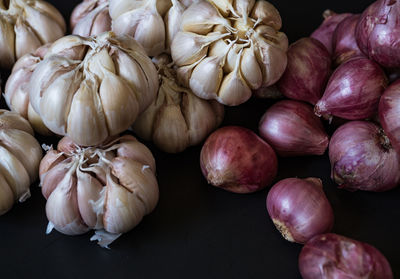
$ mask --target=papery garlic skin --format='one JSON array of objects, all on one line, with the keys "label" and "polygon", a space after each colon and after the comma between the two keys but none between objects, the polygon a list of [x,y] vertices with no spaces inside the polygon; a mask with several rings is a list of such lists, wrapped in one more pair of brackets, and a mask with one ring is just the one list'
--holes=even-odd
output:
[{"label": "papery garlic skin", "polygon": [[9,0],[4,5],[3,1],[0,6],[0,68],[10,69],[16,60],[28,53],[33,52],[40,46],[54,41],[63,36],[66,31],[66,25],[63,17],[55,7],[44,1],[38,0],[34,1],[26,0]]},{"label": "papery garlic skin", "polygon": [[57,134],[70,136],[77,144],[85,146],[98,145],[108,138],[126,130],[135,120],[138,114],[146,109],[155,98],[158,87],[158,75],[155,67],[140,45],[135,40],[128,36],[117,36],[110,31],[99,35],[86,38],[74,35],[63,37],[52,44],[45,57],[37,66],[32,75],[29,85],[29,92],[30,102],[34,110],[41,118],[48,129]]},{"label": "papery garlic skin", "polygon": [[111,18],[109,14],[109,8],[108,0],[85,0],[75,7],[71,15],[70,21],[70,25],[72,30],[72,34],[74,34],[86,37],[87,36],[97,35],[107,31],[111,31]]},{"label": "papery garlic skin", "polygon": [[192,91],[178,84],[176,80],[176,73],[170,59],[169,55],[163,54],[152,59],[158,70],[160,82],[159,90],[156,98],[152,104],[138,117],[132,127],[133,131],[140,137],[146,140],[152,140],[158,148],[169,153],[179,153],[186,149],[187,147],[197,145],[209,134],[221,124],[224,114],[224,106],[215,101],[211,100],[204,100],[194,95]]},{"label": "papery garlic skin", "polygon": [[60,141],[56,150],[49,150],[41,162],[40,169],[40,176],[43,194],[47,200],[46,213],[52,227],[65,234],[72,235],[82,234],[92,229],[96,230],[97,239],[101,245],[106,246],[113,240],[99,239],[102,235],[108,239],[113,239],[135,227],[142,219],[146,215],[152,212],[157,204],[159,196],[158,184],[155,175],[155,161],[149,149],[139,142],[132,136],[126,135],[111,140],[101,146],[83,147],[76,145],[70,138],[65,137]]},{"label": "papery garlic skin", "polygon": [[[287,64],[287,58],[288,40],[285,34],[279,31],[282,24],[279,13],[273,5],[266,1],[245,1],[241,0],[223,1],[212,0],[208,1],[202,0],[193,4],[186,9],[182,16],[181,30],[175,35],[171,45],[171,53],[173,60],[178,67],[178,78],[187,81],[192,91],[199,97],[205,99],[214,99],[225,105],[232,106],[240,105],[248,100],[252,94],[252,90],[272,85],[282,76]],[[213,89],[205,86],[212,83]]]},{"label": "papery garlic skin", "polygon": [[18,114],[18,113],[0,109],[0,199],[0,216],[10,210],[15,201],[23,202],[30,197],[30,192],[29,187],[37,179],[40,160],[42,159],[42,152],[39,144],[33,135],[33,130],[28,121]]},{"label": "papery garlic skin", "polygon": [[43,60],[44,56],[49,48],[50,44],[45,45],[38,48],[38,49],[31,53],[26,54],[17,60],[7,81],[5,87],[4,97],[8,106],[12,111],[16,111],[29,121],[35,131],[43,135],[51,135],[52,133],[44,124],[40,117],[32,108],[29,101],[29,94],[28,89],[30,78],[38,63]]}]

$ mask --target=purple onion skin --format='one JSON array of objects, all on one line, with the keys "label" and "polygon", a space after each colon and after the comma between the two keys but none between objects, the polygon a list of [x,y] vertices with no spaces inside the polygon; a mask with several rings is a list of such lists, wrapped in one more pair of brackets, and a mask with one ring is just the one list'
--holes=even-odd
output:
[{"label": "purple onion skin", "polygon": [[311,38],[303,38],[290,45],[287,54],[288,58],[288,62],[286,70],[277,84],[278,88],[283,95],[291,99],[305,101],[315,105],[321,97],[327,82],[331,73],[331,58],[329,53],[322,43],[315,39]]},{"label": "purple onion skin", "polygon": [[400,79],[389,86],[385,91],[380,101],[379,106],[379,119],[381,124],[393,147],[397,152],[400,155],[400,118]]},{"label": "purple onion skin", "polygon": [[360,56],[364,56],[364,55],[359,48],[356,41],[355,34],[355,29],[357,24],[360,17],[359,13],[346,18],[338,24],[334,32],[333,37],[333,58],[336,65],[340,65],[348,60],[353,57]]},{"label": "purple onion skin", "polygon": [[380,0],[371,4],[362,14],[356,29],[356,39],[359,47],[369,58],[377,62],[382,66],[387,68],[400,67],[400,23],[399,19],[400,15],[400,2],[396,0]]},{"label": "purple onion skin", "polygon": [[393,274],[389,263],[383,254],[374,247],[368,244],[339,235],[330,233],[315,236],[304,245],[299,256],[299,269],[303,279],[359,279],[363,278],[368,279],[393,279]]},{"label": "purple onion skin", "polygon": [[378,192],[389,190],[397,186],[400,181],[400,166],[399,157],[395,151],[391,146],[387,137],[383,134],[383,130],[373,123],[365,121],[351,121],[338,128],[333,135],[330,141],[329,148],[329,156],[331,164],[331,178],[342,188],[352,191],[361,190]]},{"label": "purple onion skin", "polygon": [[375,62],[363,57],[357,57],[349,60],[338,67],[334,72],[330,78],[328,84],[322,97],[315,106],[315,113],[319,116],[335,116],[350,120],[362,120],[373,116],[377,112],[380,97],[387,86],[388,82],[387,78],[383,70]]},{"label": "purple onion skin", "polygon": [[276,103],[269,108],[262,117],[259,124],[259,133],[262,138],[271,145],[278,154],[283,157],[313,155],[323,155],[328,146],[329,142],[328,136],[324,130],[322,122],[314,113],[312,106],[302,102],[291,100],[283,100]]},{"label": "purple onion skin", "polygon": [[316,235],[329,232],[333,228],[334,218],[333,211],[331,206],[323,191],[322,181],[317,178],[308,178],[304,179],[294,178],[288,178],[280,181],[272,187],[268,194],[266,203],[268,212],[276,227],[281,233],[286,240],[303,244]]},{"label": "purple onion skin", "polygon": [[344,19],[351,15],[350,13],[337,14],[332,11],[328,10],[326,10],[323,14],[324,18],[325,18],[322,24],[312,33],[310,37],[311,37],[318,40],[322,43],[324,44],[330,54],[332,54],[333,50],[332,40],[333,36],[333,34],[338,24]]},{"label": "purple onion skin", "polygon": [[262,189],[270,185],[276,177],[278,165],[277,156],[271,146],[250,130],[242,127],[234,126],[229,126],[218,129],[211,134],[203,145],[200,156],[200,164],[202,172],[208,183],[234,193],[251,193]]}]

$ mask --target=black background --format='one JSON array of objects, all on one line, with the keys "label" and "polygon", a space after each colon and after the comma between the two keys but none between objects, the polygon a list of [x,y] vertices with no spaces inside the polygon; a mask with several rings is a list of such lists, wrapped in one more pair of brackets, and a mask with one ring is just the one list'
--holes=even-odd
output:
[{"label": "black background", "polygon": [[[296,262],[302,245],[289,243],[280,236],[267,215],[265,201],[268,189],[254,194],[244,195],[232,194],[208,185],[202,176],[199,165],[199,154],[202,147],[193,147],[180,154],[170,155],[158,151],[149,144],[156,158],[160,195],[159,204],[153,213],[145,218],[135,229],[121,237],[111,245],[111,250],[104,249],[89,240],[92,233],[74,237],[66,236],[54,231],[49,235],[45,234],[47,223],[45,212],[45,200],[36,184],[32,186],[32,197],[25,203],[15,205],[12,210],[0,218],[0,278],[74,278],[92,277],[131,278],[300,278]],[[351,192],[337,189],[329,177],[330,168],[327,154],[320,157],[315,157],[279,159],[279,173],[276,180],[294,176],[303,177],[316,176],[322,178],[325,190],[335,212],[334,232],[372,244],[384,253],[390,262],[396,278],[400,278],[400,255],[399,251],[400,219],[400,188],[385,193]],[[311,33],[322,21],[322,12],[327,8],[340,12],[360,12],[373,1],[297,1],[281,0],[272,2],[281,13],[285,30],[291,42]],[[240,125],[256,131],[259,120],[272,101],[253,100],[239,107],[227,109],[223,125]],[[54,1],[49,1],[59,9],[67,20],[73,8],[79,1]],[[53,139],[45,139],[46,143],[56,142]]]}]

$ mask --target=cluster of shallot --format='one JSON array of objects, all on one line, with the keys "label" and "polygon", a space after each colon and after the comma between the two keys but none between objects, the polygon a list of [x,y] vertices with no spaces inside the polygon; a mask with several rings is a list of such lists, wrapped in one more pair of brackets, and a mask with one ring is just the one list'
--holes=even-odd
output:
[{"label": "cluster of shallot", "polygon": [[[400,5],[399,1],[377,0],[361,14],[337,14],[328,10],[324,14],[325,20],[310,37],[302,38],[289,46],[287,54],[287,66],[282,76],[272,88],[264,85],[256,91],[259,96],[277,96],[281,94],[288,99],[279,101],[269,107],[259,122],[259,137],[251,131],[243,131],[236,127],[226,127],[215,132],[207,140],[201,152],[201,168],[208,182],[215,186],[237,193],[249,193],[265,188],[273,182],[277,167],[274,152],[280,157],[323,155],[328,148],[331,165],[331,177],[340,188],[352,191],[359,190],[377,192],[391,190],[400,184],[400,137],[398,120],[400,116],[400,80],[396,80],[400,64],[399,31]],[[287,178],[276,183],[269,191],[266,203],[268,214],[284,238],[290,241],[305,244],[300,256],[299,265],[303,278],[373,278],[392,279],[393,275],[388,261],[377,249],[365,243],[331,233],[334,222],[333,210],[324,192],[320,178]],[[342,123],[330,137],[324,127],[333,122]],[[267,173],[273,177],[265,178]]]}]

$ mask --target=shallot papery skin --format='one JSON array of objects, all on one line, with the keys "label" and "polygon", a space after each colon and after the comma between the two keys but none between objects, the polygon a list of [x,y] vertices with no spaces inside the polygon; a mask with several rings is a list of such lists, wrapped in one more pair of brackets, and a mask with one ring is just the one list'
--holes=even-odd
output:
[{"label": "shallot papery skin", "polygon": [[329,141],[328,136],[325,131],[321,121],[315,114],[311,105],[299,101],[287,100],[283,100],[276,103],[269,108],[262,117],[259,124],[259,132],[261,137],[272,146],[279,156],[293,156],[316,155],[322,155],[328,147]]},{"label": "shallot papery skin", "polygon": [[290,45],[287,55],[288,57],[288,63],[285,71],[278,83],[278,87],[282,94],[291,99],[305,101],[315,105],[321,97],[325,88],[327,82],[331,73],[331,59],[330,54],[324,45],[316,39],[310,38],[303,38]]},{"label": "shallot papery skin", "polygon": [[382,126],[394,149],[400,154],[400,128],[399,130],[400,122],[400,79],[389,86],[385,91],[383,95],[380,100],[379,107],[379,119]]},{"label": "shallot papery skin", "polygon": [[305,243],[314,236],[323,233],[329,232],[333,228],[334,217],[332,208],[324,193],[321,180],[317,178],[308,178],[304,179],[296,178],[288,178],[280,181],[272,187],[268,194],[266,204],[269,215],[277,228],[285,239],[292,242]]},{"label": "shallot papery skin", "polygon": [[371,4],[362,14],[356,29],[356,37],[358,45],[363,52],[371,59],[375,61],[384,67],[392,68],[400,66],[400,23],[399,19],[400,15],[400,2],[396,0],[380,0]]},{"label": "shallot papery skin", "polygon": [[319,235],[314,237],[304,245],[299,256],[299,269],[303,279],[359,279],[363,278],[368,279],[393,279],[393,274],[389,263],[383,254],[374,247],[368,244],[346,237],[331,233]]},{"label": "shallot papery skin", "polygon": [[377,111],[380,97],[387,86],[388,82],[387,78],[385,74],[378,64],[364,57],[355,57],[340,65],[334,72],[330,78],[328,84],[322,97],[315,107],[315,113],[319,116],[329,117],[330,116],[335,116],[350,120],[362,120],[373,116]]},{"label": "shallot papery skin", "polygon": [[355,29],[360,17],[360,14],[356,14],[348,17],[341,21],[337,26],[334,32],[333,37],[333,58],[337,66],[345,62],[351,58],[357,56],[363,56],[363,54],[359,48],[356,41],[355,34]]},{"label": "shallot papery skin", "polygon": [[333,50],[332,45],[332,40],[333,34],[338,24],[344,19],[351,15],[350,13],[337,14],[334,12],[330,10],[326,10],[323,14],[324,20],[322,24],[309,36],[320,41],[326,47],[330,54],[332,54]]},{"label": "shallot papery skin", "polygon": [[200,156],[200,163],[202,172],[208,183],[234,193],[251,193],[262,189],[270,185],[276,176],[278,167],[276,154],[269,144],[265,142],[253,132],[246,128],[235,126],[227,126],[217,130],[209,136],[202,148]]},{"label": "shallot papery skin", "polygon": [[373,191],[377,192],[389,190],[397,186],[400,180],[400,164],[398,155],[391,146],[388,138],[384,135],[383,130],[373,123],[365,121],[351,121],[338,128],[333,135],[330,141],[329,148],[329,156],[331,164],[331,178],[342,188],[352,191],[358,190]]}]

